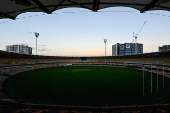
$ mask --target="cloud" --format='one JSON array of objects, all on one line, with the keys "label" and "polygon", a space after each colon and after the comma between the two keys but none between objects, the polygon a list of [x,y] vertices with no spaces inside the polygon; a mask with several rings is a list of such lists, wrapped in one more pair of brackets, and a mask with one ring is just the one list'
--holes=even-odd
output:
[{"label": "cloud", "polygon": [[52,51],[47,49],[48,48],[41,48],[43,49],[38,49],[38,51]]},{"label": "cloud", "polygon": [[24,43],[16,43],[12,45],[23,45],[28,46],[30,44]]},{"label": "cloud", "polygon": [[40,45],[43,46],[47,46],[45,45]]}]

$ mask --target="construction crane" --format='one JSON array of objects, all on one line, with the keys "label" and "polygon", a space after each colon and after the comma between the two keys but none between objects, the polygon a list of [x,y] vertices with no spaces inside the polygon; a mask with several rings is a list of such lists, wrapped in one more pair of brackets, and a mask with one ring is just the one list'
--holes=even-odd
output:
[{"label": "construction crane", "polygon": [[137,55],[137,38],[142,29],[146,23],[146,20],[143,25],[137,34],[135,36],[135,33],[133,31],[134,36],[133,36],[135,39],[135,52]]}]

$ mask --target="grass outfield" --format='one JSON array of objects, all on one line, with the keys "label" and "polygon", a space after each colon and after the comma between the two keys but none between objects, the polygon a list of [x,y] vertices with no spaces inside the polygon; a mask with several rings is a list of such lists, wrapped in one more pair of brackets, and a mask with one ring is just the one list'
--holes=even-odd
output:
[{"label": "grass outfield", "polygon": [[159,90],[157,90],[157,75],[153,74],[153,93],[150,93],[151,89],[150,84],[151,78],[150,73],[145,72],[145,96],[143,96],[143,73],[142,71],[126,69],[109,67],[88,67],[84,66],[80,67],[76,67],[70,66],[72,67],[60,67],[44,69],[35,70],[22,73],[15,76],[8,80],[4,87],[4,90],[12,95],[17,98],[33,103],[40,103],[47,104],[48,102],[51,104],[82,105],[105,106],[106,104],[109,106],[127,105],[146,104],[153,104],[161,102],[170,99],[170,82],[165,79],[165,86],[163,89],[162,77],[159,77]]}]

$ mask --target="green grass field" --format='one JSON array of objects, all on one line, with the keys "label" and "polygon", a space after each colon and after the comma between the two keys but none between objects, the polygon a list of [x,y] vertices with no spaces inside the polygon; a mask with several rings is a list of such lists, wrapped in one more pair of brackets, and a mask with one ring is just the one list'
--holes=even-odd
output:
[{"label": "green grass field", "polygon": [[159,77],[159,90],[157,90],[157,75],[153,75],[153,93],[149,92],[151,91],[150,83],[151,79],[150,73],[145,72],[145,96],[143,96],[143,73],[142,71],[126,69],[109,67],[88,67],[84,66],[76,67],[70,66],[72,67],[60,67],[44,69],[35,70],[22,73],[15,76],[8,80],[4,88],[7,92],[17,98],[33,103],[40,103],[47,104],[48,102],[51,104],[79,105],[105,106],[106,104],[109,106],[127,105],[146,104],[153,104],[161,102],[165,100],[170,99],[170,82],[165,79],[165,86],[163,89],[163,81],[162,77]]}]

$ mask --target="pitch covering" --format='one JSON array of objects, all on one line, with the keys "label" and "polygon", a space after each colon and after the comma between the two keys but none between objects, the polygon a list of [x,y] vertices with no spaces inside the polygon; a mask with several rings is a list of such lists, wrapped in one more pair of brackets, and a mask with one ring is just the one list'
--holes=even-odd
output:
[{"label": "pitch covering", "polygon": [[43,12],[49,14],[51,14],[53,11],[64,8],[75,7],[85,8],[90,10],[93,11],[97,11],[104,8],[121,6],[128,7],[130,7],[138,10],[142,13],[146,11],[155,10],[165,10],[170,11],[170,0],[0,0],[0,19],[5,18],[15,19],[19,14],[26,12]]}]

